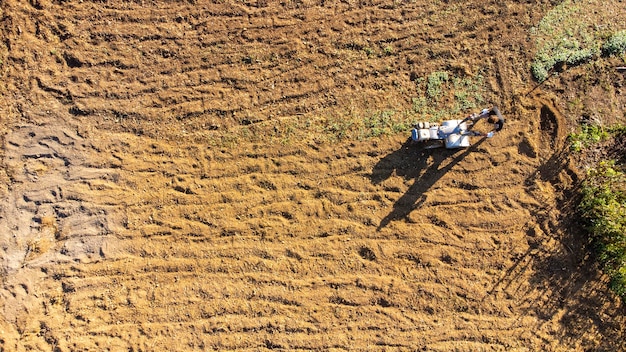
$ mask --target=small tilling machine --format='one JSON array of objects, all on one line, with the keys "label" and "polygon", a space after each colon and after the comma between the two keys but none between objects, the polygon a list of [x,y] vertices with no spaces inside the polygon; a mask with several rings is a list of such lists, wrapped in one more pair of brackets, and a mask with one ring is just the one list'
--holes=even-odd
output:
[{"label": "small tilling machine", "polygon": [[[504,120],[498,108],[494,106],[490,109],[484,109],[478,114],[473,114],[462,120],[448,120],[444,121],[440,124],[427,122],[418,122],[411,132],[411,138],[414,142],[425,143],[427,148],[435,148],[443,146],[448,149],[464,148],[470,146],[470,136],[483,136],[489,138],[493,136],[495,132],[500,131],[504,125]],[[483,118],[487,118],[489,122],[493,124],[493,129],[486,133],[482,133],[472,130],[475,124]]]}]

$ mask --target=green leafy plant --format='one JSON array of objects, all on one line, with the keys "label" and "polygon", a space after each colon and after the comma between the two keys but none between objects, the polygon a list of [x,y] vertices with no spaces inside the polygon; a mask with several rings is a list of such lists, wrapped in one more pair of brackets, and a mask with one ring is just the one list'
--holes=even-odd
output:
[{"label": "green leafy plant", "polygon": [[350,137],[350,133],[349,133],[352,129],[354,124],[354,120],[341,117],[333,117],[329,118],[323,129],[324,134],[326,134],[332,140],[341,140]]},{"label": "green leafy plant", "polygon": [[589,124],[584,124],[581,129],[581,132],[577,133],[573,133],[568,136],[568,138],[570,145],[570,149],[575,152],[580,152],[591,145],[599,142],[609,137],[609,134],[602,126]]},{"label": "green leafy plant", "polygon": [[444,71],[436,71],[429,75],[427,79],[427,89],[426,91],[429,98],[433,100],[437,100],[440,96],[442,92],[442,85],[449,80],[448,72]]},{"label": "green leafy plant", "polygon": [[577,40],[569,41],[565,39],[560,42],[543,48],[536,54],[535,59],[531,65],[531,72],[537,81],[542,82],[548,78],[551,71],[556,68],[565,65],[574,66],[582,64],[591,60],[597,55],[598,51],[596,47],[583,48]]},{"label": "green leafy plant", "polygon": [[364,119],[364,130],[362,135],[367,136],[377,137],[384,134],[388,134],[390,131],[390,127],[393,125],[392,118],[395,112],[391,111],[381,111],[383,112],[373,114],[370,116]]},{"label": "green leafy plant", "polygon": [[[588,231],[591,241],[604,271],[610,278],[609,286],[626,302],[626,167],[617,160],[603,160],[594,167],[589,169],[581,188],[582,197],[579,206],[580,213]],[[603,129],[598,126],[584,126],[580,134],[570,135],[571,145],[582,149],[587,148],[600,141],[610,138],[623,138],[626,134],[626,126],[621,126]]]},{"label": "green leafy plant", "polygon": [[614,160],[600,162],[597,167],[589,170],[587,177],[582,188],[583,195],[580,207],[584,219],[604,270],[610,278],[610,286],[626,303],[626,175],[623,171],[623,167],[616,164]]},{"label": "green leafy plant", "polygon": [[602,53],[607,56],[616,55],[620,55],[626,52],[626,30],[623,30],[616,33],[610,37],[602,47]]}]

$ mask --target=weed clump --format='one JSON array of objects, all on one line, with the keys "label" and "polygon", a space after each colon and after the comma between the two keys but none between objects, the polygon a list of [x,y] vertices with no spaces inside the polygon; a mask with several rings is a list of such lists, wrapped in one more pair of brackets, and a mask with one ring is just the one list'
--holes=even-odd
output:
[{"label": "weed clump", "polygon": [[442,85],[449,80],[449,74],[445,71],[438,71],[433,73],[428,76],[427,90],[427,94],[430,99],[437,100],[440,95],[441,95],[442,91]]}]

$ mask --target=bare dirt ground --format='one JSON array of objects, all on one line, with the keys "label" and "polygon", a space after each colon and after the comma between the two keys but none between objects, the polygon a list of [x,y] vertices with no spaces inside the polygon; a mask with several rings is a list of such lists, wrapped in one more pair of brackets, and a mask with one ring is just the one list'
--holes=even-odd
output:
[{"label": "bare dirt ground", "polygon": [[[614,121],[624,121],[624,77],[607,68],[620,60],[573,68],[537,87],[528,70],[535,49],[528,32],[556,3],[548,1],[200,1],[8,1],[0,2],[2,173],[0,216],[1,300],[0,349],[9,351],[132,350],[457,350],[548,351],[625,350],[625,310],[587,253],[574,210],[580,172],[570,162],[565,139],[583,113],[591,111]],[[324,127],[378,111],[411,111],[421,78],[441,69],[462,77],[482,76],[484,103],[498,105],[507,117],[506,128],[492,139],[475,139],[472,147],[461,151],[422,150],[406,143],[409,130],[373,138],[331,138]],[[610,7],[616,24],[624,27],[624,5]]]}]

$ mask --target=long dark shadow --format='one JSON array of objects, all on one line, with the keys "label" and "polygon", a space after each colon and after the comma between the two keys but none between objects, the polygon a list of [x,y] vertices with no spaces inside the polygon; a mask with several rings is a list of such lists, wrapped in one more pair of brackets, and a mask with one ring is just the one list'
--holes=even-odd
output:
[{"label": "long dark shadow", "polygon": [[[394,173],[407,179],[415,180],[408,190],[393,204],[393,209],[380,223],[376,230],[379,231],[385,227],[392,221],[406,217],[410,212],[420,207],[426,200],[426,192],[442,177],[469,154],[473,152],[487,139],[483,138],[465,150],[427,149],[411,146],[410,140],[404,143],[400,149],[382,159],[374,168],[371,177],[373,183],[378,184],[384,181]],[[431,157],[433,162],[428,164]]]}]

